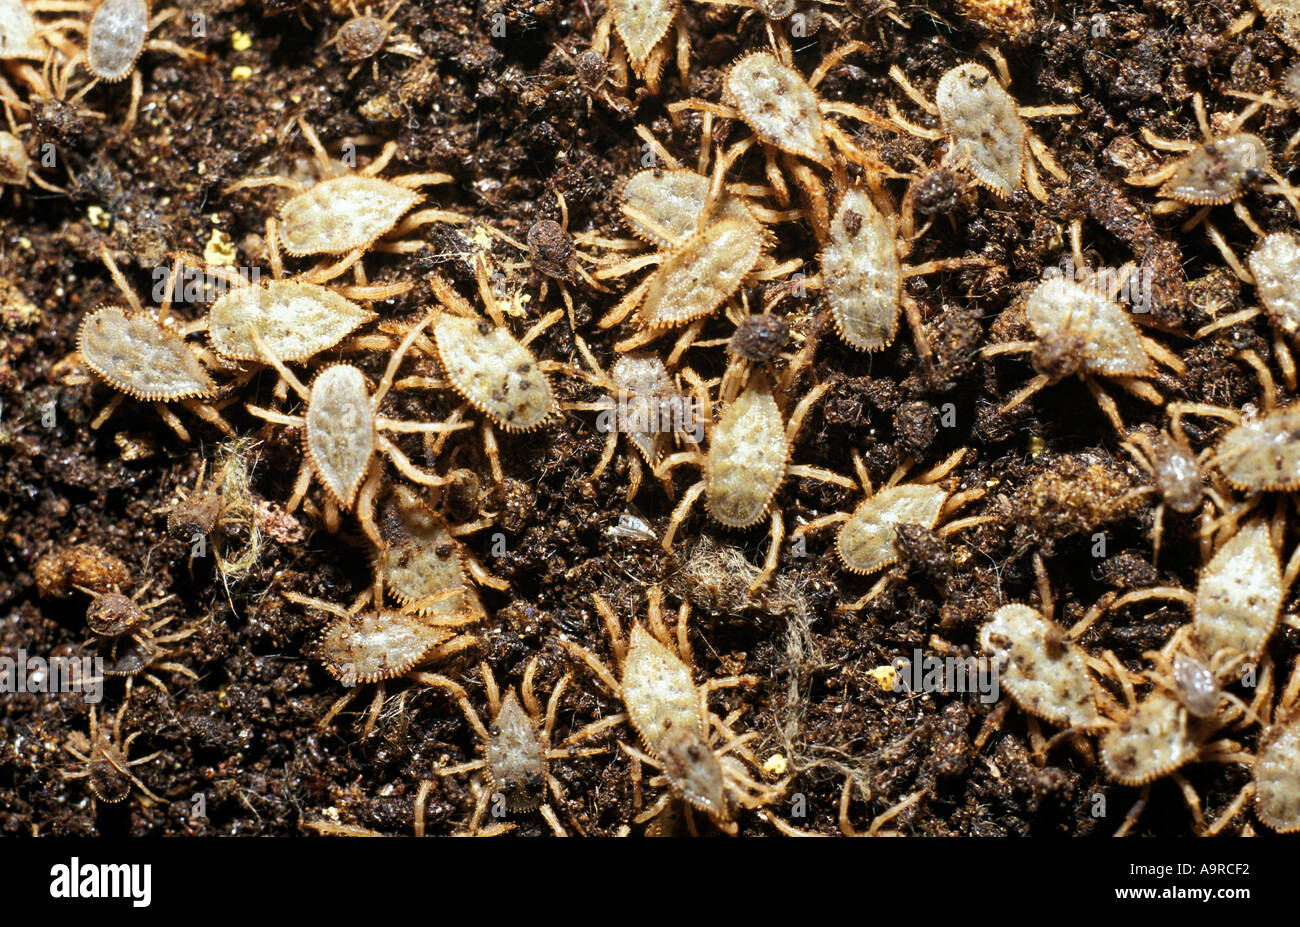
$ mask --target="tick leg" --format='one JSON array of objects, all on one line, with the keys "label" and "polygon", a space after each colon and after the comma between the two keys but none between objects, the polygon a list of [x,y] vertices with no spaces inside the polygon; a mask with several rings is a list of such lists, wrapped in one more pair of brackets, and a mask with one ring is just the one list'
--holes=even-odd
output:
[{"label": "tick leg", "polygon": [[673,540],[678,529],[688,514],[690,509],[704,491],[706,484],[701,480],[687,491],[673,512],[665,535],[661,543],[664,551],[671,552]]},{"label": "tick leg", "polygon": [[752,596],[768,582],[776,571],[781,543],[784,537],[784,524],[779,507],[772,510],[770,542],[769,549],[762,570],[749,587],[748,592]]}]

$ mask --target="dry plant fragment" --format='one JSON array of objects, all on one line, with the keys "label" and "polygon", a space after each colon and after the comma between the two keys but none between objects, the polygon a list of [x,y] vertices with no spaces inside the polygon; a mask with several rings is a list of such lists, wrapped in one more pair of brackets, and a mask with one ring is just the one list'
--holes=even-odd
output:
[{"label": "dry plant fragment", "polygon": [[[263,500],[255,505],[249,479],[258,459],[253,443],[249,438],[238,438],[223,443],[216,451],[212,480],[205,482],[208,460],[203,461],[193,487],[188,490],[179,490],[174,504],[155,510],[154,514],[167,513],[167,532],[192,543],[200,536],[209,538],[217,566],[225,583],[242,579],[254,566],[261,554],[264,538],[262,508],[270,505]],[[298,540],[280,533],[268,532],[284,544]]]},{"label": "dry plant fragment", "polygon": [[689,600],[693,607],[712,615],[741,615],[756,610],[767,614],[786,617],[791,621],[791,634],[801,631],[806,632],[810,607],[805,594],[805,583],[790,575],[777,573],[772,583],[756,600],[748,589],[761,572],[759,567],[749,562],[742,548],[719,543],[706,532],[692,546],[681,568],[680,580],[676,587],[677,594]]},{"label": "dry plant fragment", "polygon": [[1019,603],[999,608],[979,632],[980,645],[1000,662],[1000,681],[1021,708],[1030,714],[1056,724],[1072,728],[1092,727],[1098,723],[1095,683],[1080,652],[1061,628],[1034,608]]}]

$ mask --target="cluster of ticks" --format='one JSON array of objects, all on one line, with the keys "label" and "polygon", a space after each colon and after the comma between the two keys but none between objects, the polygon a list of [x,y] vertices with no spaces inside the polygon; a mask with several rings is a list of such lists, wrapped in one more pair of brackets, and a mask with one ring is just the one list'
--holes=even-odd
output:
[{"label": "cluster of ticks", "polygon": [[[504,693],[486,660],[478,668],[487,718],[464,670],[491,623],[489,598],[511,585],[485,568],[463,539],[492,527],[495,514],[452,504],[479,475],[439,464],[481,454],[496,488],[513,465],[498,436],[586,427],[599,415],[606,443],[591,483],[617,461],[627,476],[627,499],[661,492],[673,506],[653,535],[670,556],[705,519],[740,537],[767,530],[767,556],[746,578],[754,598],[779,577],[783,547],[834,525],[834,548],[845,573],[880,579],[844,611],[861,612],[899,577],[903,529],[921,528],[944,540],[998,516],[954,516],[986,493],[962,473],[971,451],[962,447],[918,474],[908,458],[879,486],[856,448],[844,451],[840,471],[798,462],[802,424],[831,387],[813,374],[821,327],[864,360],[909,337],[922,367],[934,362],[922,308],[909,294],[908,279],[989,265],[975,254],[909,264],[907,256],[934,220],[917,227],[917,202],[937,174],[958,179],[993,209],[1014,196],[1045,202],[1068,176],[1029,123],[1079,115],[1077,102],[1020,106],[1005,56],[990,42],[924,92],[895,65],[896,100],[884,112],[818,94],[824,79],[869,46],[847,39],[807,74],[794,62],[795,2],[746,0],[767,41],[734,60],[711,95],[662,101],[671,122],[699,127],[700,149],[689,164],[640,124],[648,165],[615,189],[628,237],[568,229],[568,221],[537,221],[521,243],[486,220],[426,204],[430,189],[456,182],[450,173],[394,173],[398,144],[390,141],[361,166],[334,157],[305,118],[295,123],[315,162],[290,174],[246,177],[219,193],[272,187],[264,221],[269,276],[254,280],[204,256],[174,251],[161,304],[145,305],[106,246],[99,254],[117,293],[81,320],[71,384],[84,384],[86,400],[111,392],[92,429],[126,406],[152,408],[182,443],[197,426],[236,438],[235,421],[301,437],[302,467],[284,508],[333,533],[359,527],[372,565],[370,582],[346,605],[285,589],[282,596],[327,622],[310,655],[346,688],[322,723],[328,726],[365,685],[375,689],[361,736],[371,734],[393,683],[446,693],[482,745],[479,760],[430,768],[413,802],[414,831],[423,835],[426,801],[440,778],[472,773],[477,804],[463,831],[499,834],[534,812],[556,833],[581,832],[553,766],[621,751],[634,772],[638,813],[620,826],[736,833],[746,815],[780,833],[804,832],[783,811],[798,776],[757,751],[764,732],[709,707],[714,691],[762,685],[755,674],[706,675],[694,664],[689,604],[667,609],[659,586],[648,587],[645,619],[591,597],[609,643],[604,657],[555,632],[568,665],[545,699],[535,689],[538,656]],[[980,750],[1015,705],[1024,713],[1038,763],[1060,744],[1142,794],[1119,830],[1131,831],[1156,779],[1178,783],[1201,833],[1216,834],[1246,815],[1279,832],[1300,831],[1300,666],[1275,667],[1267,646],[1280,623],[1300,557],[1285,553],[1287,495],[1300,487],[1300,407],[1279,403],[1275,373],[1293,393],[1298,379],[1289,346],[1300,330],[1300,237],[1262,229],[1242,202],[1249,191],[1282,198],[1300,217],[1300,197],[1248,123],[1262,111],[1300,106],[1300,64],[1280,77],[1279,95],[1236,92],[1244,108],[1210,119],[1198,94],[1195,139],[1142,138],[1168,162],[1125,179],[1155,193],[1154,215],[1189,212],[1181,232],[1206,235],[1259,305],[1219,317],[1189,337],[1202,340],[1265,318],[1274,333],[1273,365],[1249,348],[1236,356],[1260,381],[1259,406],[1240,410],[1175,399],[1157,386],[1186,370],[1167,332],[1116,300],[1136,264],[1108,276],[1087,273],[1081,221],[1068,229],[1076,274],[1022,282],[1017,327],[987,338],[981,357],[1027,356],[1032,373],[1000,410],[1011,411],[1066,378],[1079,377],[1149,482],[1139,493],[1157,508],[1150,541],[1158,559],[1165,509],[1193,515],[1204,562],[1196,589],[1156,586],[1110,592],[1069,629],[1056,624],[1047,566],[1036,553],[1037,603],[1004,605],[987,615],[976,643],[997,666],[1005,695],[973,742]],[[61,192],[29,162],[23,121],[41,101],[90,106],[96,85],[132,81],[125,127],[136,124],[144,51],[193,62],[204,55],[149,35],[179,11],[152,12],[146,0],[0,0],[0,96],[10,131],[0,133],[0,181]],[[609,0],[575,66],[594,105],[622,118],[663,94],[670,66],[689,88],[690,44],[684,0]],[[154,615],[173,598],[117,582],[90,587],[86,619],[107,674],[166,688],[159,673],[195,678],[173,648],[196,632]],[[463,288],[436,270],[419,282],[432,299],[415,320],[383,317],[380,304],[413,290],[416,280],[373,284],[367,275],[386,254],[420,254],[434,226],[460,230],[475,287]],[[89,733],[65,745],[98,801],[160,800],[132,771],[158,754],[131,758],[121,704],[110,729],[91,708]],[[1192,616],[1138,667],[1079,642],[1101,616],[1162,598],[1184,604]],[[384,52],[418,59],[420,47],[394,31],[395,5],[381,17],[355,11],[331,42],[355,71]],[[1210,823],[1180,768],[1199,761],[1249,765],[1253,779]],[[788,524],[778,497],[789,478],[826,483],[861,499],[854,508]],[[188,530],[214,531],[221,518],[220,492],[201,479],[171,515]],[[893,135],[932,141],[935,161],[910,174],[892,168],[872,140]],[[220,283],[221,293],[198,319],[176,313],[176,282],[195,270]],[[584,683],[603,707],[594,721],[557,736],[566,696]],[[1165,410],[1167,428],[1126,428],[1113,389]],[[533,273],[534,293],[504,293],[498,248],[516,251]],[[395,417],[391,397],[408,392],[451,400],[445,416]],[[1021,4],[967,4],[968,14],[1019,29]],[[568,326],[570,357],[540,357],[533,344],[553,326]],[[1290,13],[1256,21],[1253,13],[1232,22],[1228,34],[1273,27],[1289,42]],[[1242,259],[1214,223],[1240,222],[1258,241]],[[602,318],[581,323],[574,302],[606,294],[611,307]],[[921,789],[874,817],[870,833],[927,798]],[[815,257],[782,249],[794,226],[816,240]],[[847,34],[840,5],[827,3],[816,24]],[[343,357],[382,357],[378,379]],[[525,330],[516,322],[537,306],[553,306]],[[658,799],[640,804],[643,765]],[[851,833],[846,778],[838,825]],[[1232,737],[1259,728],[1254,754]],[[672,478],[681,469],[698,475],[683,491]],[[356,832],[323,818],[317,831]],[[249,395],[272,381],[269,400]]]}]

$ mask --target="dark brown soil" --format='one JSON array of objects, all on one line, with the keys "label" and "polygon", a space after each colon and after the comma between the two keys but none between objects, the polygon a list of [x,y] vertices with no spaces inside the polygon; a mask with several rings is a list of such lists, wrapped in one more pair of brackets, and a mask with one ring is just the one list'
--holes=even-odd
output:
[{"label": "dark brown soil", "polygon": [[[1036,760],[1025,714],[1015,707],[979,752],[972,743],[991,707],[966,694],[882,692],[871,671],[914,652],[972,654],[978,627],[1004,601],[1035,601],[1032,554],[1044,556],[1064,626],[1109,591],[1162,583],[1194,588],[1201,561],[1193,517],[1166,510],[1160,566],[1151,565],[1152,496],[1084,384],[1071,376],[1006,415],[999,406],[1035,374],[1025,357],[979,358],[982,345],[1026,336],[1017,299],[1069,250],[1068,225],[1079,218],[1091,262],[1115,268],[1134,260],[1155,273],[1150,334],[1183,359],[1188,373],[1152,380],[1164,396],[1236,408],[1259,399],[1255,374],[1232,355],[1250,347],[1275,368],[1271,328],[1260,318],[1198,342],[1190,335],[1211,317],[1253,304],[1201,230],[1181,231],[1189,212],[1155,215],[1156,194],[1123,178],[1165,163],[1140,134],[1200,140],[1190,100],[1200,92],[1212,117],[1247,105],[1226,92],[1273,90],[1293,54],[1261,21],[1234,36],[1223,35],[1248,2],[1031,3],[1033,25],[1014,39],[947,1],[920,7],[850,0],[794,48],[802,74],[850,37],[868,46],[828,73],[819,93],[934,125],[887,76],[895,63],[928,98],[945,69],[976,58],[986,37],[1000,43],[1021,105],[1076,102],[1083,115],[1031,123],[1069,177],[1042,204],[1023,190],[1003,202],[940,166],[942,144],[840,120],[895,171],[917,173],[918,237],[908,263],[975,255],[988,263],[910,280],[936,359],[927,370],[905,325],[887,351],[855,354],[837,338],[816,290],[790,306],[792,337],[817,340],[815,363],[783,400],[788,411],[815,382],[831,386],[807,420],[792,460],[852,475],[852,447],[878,486],[909,456],[921,471],[968,446],[958,485],[987,491],[962,512],[994,519],[948,538],[908,529],[895,581],[862,612],[842,611],[876,582],[841,569],[829,531],[782,549],[777,583],[752,602],[727,581],[736,550],[758,565],[768,549],[765,529],[722,531],[697,507],[668,557],[656,541],[696,470],[682,467],[672,499],[650,475],[630,505],[626,442],[599,481],[586,483],[605,445],[590,413],[566,413],[547,431],[499,438],[507,483],[495,490],[478,440],[434,462],[404,443],[416,464],[476,471],[484,491],[452,494],[457,519],[495,512],[497,526],[467,540],[472,551],[511,591],[480,590],[490,615],[479,645],[435,669],[461,682],[483,715],[482,662],[505,689],[539,656],[538,691],[545,696],[567,670],[574,676],[559,713],[556,739],[621,708],[557,642],[561,635],[613,661],[591,594],[608,597],[625,623],[643,616],[649,583],[695,603],[690,631],[699,677],[748,672],[762,683],[713,697],[762,762],[780,753],[791,776],[787,798],[767,811],[805,830],[836,834],[842,784],[853,776],[855,828],[921,789],[926,795],[887,826],[921,836],[1113,833],[1139,791],[1109,783],[1091,751],[1063,744]],[[130,85],[96,86],[81,102],[104,120],[55,104],[37,108],[24,138],[30,152],[52,143],[58,163],[41,174],[71,193],[0,192],[0,614],[0,655],[53,656],[86,653],[86,585],[175,596],[156,611],[198,629],[170,657],[199,677],[161,671],[169,695],[138,679],[122,724],[134,757],[159,754],[132,771],[165,802],[94,803],[65,746],[90,720],[80,695],[5,695],[0,707],[0,832],[7,834],[307,834],[331,825],[410,835],[419,782],[433,779],[424,817],[429,834],[465,829],[476,803],[472,774],[438,778],[434,770],[477,758],[477,739],[444,691],[395,681],[373,734],[362,736],[371,687],[323,730],[319,722],[345,690],[310,655],[327,617],[285,601],[286,590],[349,604],[370,582],[366,543],[350,516],[336,535],[305,511],[282,517],[302,456],[294,434],[246,414],[243,402],[273,403],[274,375],[260,374],[224,410],[250,444],[251,490],[275,531],[244,578],[224,584],[210,555],[192,559],[187,531],[167,532],[167,511],[223,438],[213,427],[178,409],[194,440],[183,444],[150,406],[129,400],[97,431],[88,425],[113,394],[105,385],[64,385],[82,316],[116,292],[96,253],[106,244],[143,295],[170,251],[204,252],[217,230],[237,247],[236,265],[267,266],[262,234],[273,190],[222,191],[242,178],[292,170],[311,155],[293,120],[304,117],[329,146],[353,137],[363,160],[395,140],[394,173],[449,171],[456,184],[431,188],[430,200],[534,245],[534,260],[499,241],[492,247],[506,294],[531,293],[519,331],[564,302],[555,279],[571,267],[565,238],[540,220],[561,220],[556,193],[567,201],[569,231],[627,237],[614,192],[643,162],[639,122],[690,165],[700,146],[700,119],[668,120],[665,103],[691,96],[718,100],[724,68],[742,52],[768,45],[762,16],[731,7],[683,3],[691,50],[690,87],[668,66],[659,97],[595,84],[584,58],[602,11],[598,0],[484,0],[476,5],[407,0],[393,21],[424,57],[383,54],[356,69],[328,42],[349,17],[308,1],[195,2],[157,34],[209,55],[201,64],[146,51],[139,124],[122,134]],[[571,832],[618,834],[660,794],[608,738],[609,752],[551,763],[566,798],[554,810]],[[366,257],[370,280],[418,285],[378,308],[385,319],[412,320],[433,301],[425,277],[436,270],[473,297],[468,227],[430,226],[424,251]],[[1173,605],[1129,609],[1102,619],[1082,642],[1135,668],[1188,617]],[[831,485],[790,479],[776,498],[787,526],[857,504],[858,496]],[[569,278],[579,332],[606,365],[622,332],[595,327],[631,283],[604,294]],[[1251,778],[1245,766],[1203,764],[1184,770],[1211,819]],[[1158,781],[1136,833],[1188,834],[1194,825],[1176,786]],[[806,222],[775,226],[775,256],[817,271],[817,244]],[[1253,189],[1241,200],[1266,232],[1295,227],[1286,200]],[[385,414],[406,419],[451,411],[449,395],[396,393]],[[1250,122],[1280,160],[1297,114],[1269,107]],[[533,344],[538,356],[581,365],[567,318]],[[1163,410],[1109,387],[1127,426],[1166,426]],[[1250,231],[1223,205],[1211,217],[1240,255],[1253,245]],[[1282,625],[1268,648],[1281,673],[1295,663],[1300,632]],[[686,361],[705,378],[721,374],[729,355],[717,347],[688,352]],[[562,399],[593,401],[598,393],[574,378],[554,377]],[[123,680],[108,679],[100,714],[109,719],[123,702]],[[760,813],[739,812],[740,834],[776,833]],[[655,537],[610,533],[624,515],[646,520]],[[549,832],[538,813],[510,814],[519,834]],[[763,183],[762,158],[745,158],[736,177]],[[727,339],[734,329],[719,313],[700,338]],[[1194,447],[1208,446],[1220,428],[1195,419]],[[377,379],[387,354],[352,354]],[[749,131],[718,122],[715,144]],[[194,37],[190,13],[203,13],[206,36]],[[1232,735],[1252,750],[1258,728]],[[427,359],[403,368],[434,376]]]}]

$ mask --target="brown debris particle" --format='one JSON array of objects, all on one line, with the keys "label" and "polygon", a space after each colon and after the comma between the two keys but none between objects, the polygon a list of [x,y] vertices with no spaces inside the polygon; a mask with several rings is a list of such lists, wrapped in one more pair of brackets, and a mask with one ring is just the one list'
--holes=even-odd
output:
[{"label": "brown debris particle", "polygon": [[1128,476],[1109,462],[1090,454],[1074,455],[1041,455],[1038,459],[1040,471],[1033,479],[1024,497],[1023,520],[1036,533],[1057,538],[1093,531],[1101,526],[1130,517],[1140,507],[1141,499],[1131,491],[1137,487]]},{"label": "brown debris particle", "polygon": [[36,562],[33,571],[41,597],[64,597],[72,586],[83,586],[98,592],[112,592],[124,587],[129,577],[129,570],[124,562],[96,545],[82,544],[50,552]]}]

